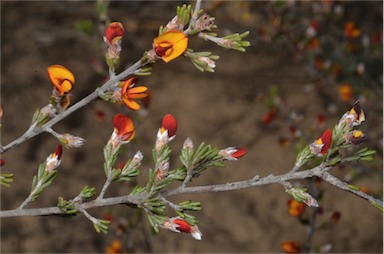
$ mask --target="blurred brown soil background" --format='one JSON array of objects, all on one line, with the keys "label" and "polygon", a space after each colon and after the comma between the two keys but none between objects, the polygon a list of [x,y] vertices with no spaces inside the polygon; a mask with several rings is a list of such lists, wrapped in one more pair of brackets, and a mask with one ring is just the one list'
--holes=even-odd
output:
[{"label": "blurred brown soil background", "polygon": [[[326,115],[325,128],[333,128],[341,116],[354,103],[341,103],[336,96],[328,97],[323,94],[337,94],[337,87],[331,85],[310,90],[303,89],[315,81],[306,73],[302,64],[270,44],[257,41],[255,26],[264,20],[254,11],[252,22],[241,22],[232,2],[225,2],[223,7],[211,10],[220,33],[250,31],[251,47],[244,53],[223,49],[193,37],[188,45],[196,51],[210,51],[220,56],[215,73],[201,73],[188,60],[180,58],[167,64],[161,63],[155,65],[152,76],[141,78],[139,84],[148,86],[153,91],[153,100],[147,117],[101,100],[95,101],[54,126],[58,133],[68,132],[88,140],[83,147],[64,150],[57,178],[30,207],[54,206],[59,196],[68,199],[75,197],[85,185],[94,186],[99,192],[105,180],[102,151],[113,130],[111,119],[115,113],[126,113],[134,119],[137,135],[125,154],[125,160],[139,149],[145,156],[138,182],[144,184],[147,169],[153,166],[151,151],[162,117],[169,112],[178,120],[178,130],[176,138],[170,145],[173,151],[170,167],[179,165],[178,152],[186,138],[190,137],[196,146],[203,142],[222,148],[230,146],[247,147],[248,154],[236,162],[227,163],[226,168],[210,168],[190,185],[208,185],[248,179],[256,175],[282,174],[290,170],[295,160],[294,143],[282,148],[278,139],[290,135],[284,116],[268,125],[262,123],[263,116],[268,110],[263,100],[268,94],[271,86],[277,86],[287,111],[300,113],[305,117],[300,126],[303,130],[313,128],[318,113]],[[110,211],[116,221],[125,221],[129,226],[123,238],[113,226],[107,235],[96,233],[90,221],[80,214],[72,218],[56,217],[39,217],[7,218],[1,220],[1,253],[101,253],[115,239],[120,239],[130,252],[254,252],[281,252],[280,243],[287,240],[306,241],[307,229],[287,213],[288,196],[281,185],[271,185],[231,192],[185,195],[172,198],[174,202],[190,199],[202,202],[203,210],[193,213],[200,222],[199,227],[203,234],[203,241],[197,241],[188,235],[161,230],[157,235],[153,235],[145,216],[126,206],[96,209],[88,211],[98,218]],[[94,2],[60,1],[29,2],[13,1],[1,1],[1,105],[4,111],[1,132],[1,144],[7,144],[28,129],[34,110],[48,104],[52,88],[45,69],[50,65],[59,63],[75,73],[76,81],[71,98],[72,105],[103,83],[103,77],[97,75],[91,64],[102,58],[100,34],[87,35],[74,29],[76,22],[87,20],[98,23]],[[355,253],[383,253],[383,214],[362,199],[324,183],[323,214],[318,217],[319,222],[326,220],[331,211],[338,210],[342,215],[340,222],[333,229],[316,231],[313,241],[314,247],[330,243],[333,247],[332,252]],[[112,21],[121,21],[126,28],[120,70],[139,59],[145,51],[151,48],[152,39],[157,35],[157,29],[173,17],[180,2],[121,1],[111,3],[109,14]],[[2,155],[6,163],[1,172],[15,174],[15,180],[10,188],[1,187],[1,210],[14,209],[28,196],[32,179],[39,165],[59,144],[51,135],[43,134]],[[374,160],[333,169],[335,175],[343,177],[353,166],[365,172],[352,184],[368,187],[372,193],[382,196],[382,95],[369,91],[374,95],[362,104],[368,118],[361,128],[370,136],[366,146],[379,152]],[[125,195],[131,191],[132,184],[113,183],[106,196]],[[321,135],[322,130],[316,130],[308,140],[313,140]],[[98,120],[96,112],[104,112],[104,120]],[[336,105],[337,111],[327,110],[331,104]],[[170,209],[169,216],[176,215]]]}]

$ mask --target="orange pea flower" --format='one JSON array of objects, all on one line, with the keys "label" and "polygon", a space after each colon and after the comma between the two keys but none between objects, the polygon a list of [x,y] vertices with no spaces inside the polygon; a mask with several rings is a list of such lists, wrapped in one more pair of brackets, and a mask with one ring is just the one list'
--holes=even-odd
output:
[{"label": "orange pea flower", "polygon": [[66,68],[60,65],[52,65],[48,67],[48,73],[49,77],[61,96],[70,91],[71,91],[75,81],[74,75]]},{"label": "orange pea flower", "polygon": [[352,88],[349,84],[344,84],[339,87],[339,94],[341,98],[342,101],[345,102],[349,100],[351,98],[352,98],[353,93]]},{"label": "orange pea flower", "polygon": [[121,93],[121,98],[124,104],[129,108],[133,110],[137,110],[140,109],[140,105],[136,102],[133,100],[138,99],[145,98],[147,95],[146,91],[148,90],[146,86],[142,86],[132,87],[136,84],[134,82],[138,79],[136,78],[131,78],[126,81],[125,82],[122,88]]},{"label": "orange pea flower", "polygon": [[135,129],[132,121],[129,117],[122,114],[116,114],[113,119],[114,131],[119,139],[124,142],[128,142],[134,138],[135,134]]},{"label": "orange pea flower", "polygon": [[281,246],[282,250],[286,253],[299,253],[300,251],[300,244],[299,242],[291,241],[286,241],[281,244]]},{"label": "orange pea flower", "polygon": [[183,54],[186,49],[187,49],[188,43],[188,39],[184,33],[178,30],[170,30],[155,38],[153,42],[155,52],[158,56],[162,57],[163,61],[167,63],[172,60]]},{"label": "orange pea flower", "polygon": [[106,253],[109,254],[113,254],[122,253],[122,246],[120,241],[118,240],[114,240],[111,245],[109,245],[106,249]]},{"label": "orange pea flower", "polygon": [[294,199],[290,199],[288,202],[288,214],[292,216],[296,216],[297,217],[302,215],[305,209],[305,204],[303,203],[301,203]]},{"label": "orange pea flower", "polygon": [[344,33],[346,37],[351,38],[355,38],[360,36],[361,32],[357,27],[356,29],[355,23],[350,21],[351,22],[347,22],[344,27]]}]

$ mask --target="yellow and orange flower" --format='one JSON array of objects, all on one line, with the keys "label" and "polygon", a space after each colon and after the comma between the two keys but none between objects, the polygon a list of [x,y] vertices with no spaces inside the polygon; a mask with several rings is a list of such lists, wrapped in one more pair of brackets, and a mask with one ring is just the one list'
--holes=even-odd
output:
[{"label": "yellow and orange flower", "polygon": [[114,117],[113,122],[114,128],[117,136],[121,138],[119,139],[124,142],[128,142],[134,138],[135,134],[135,129],[132,121],[129,117],[122,114],[116,114]]},{"label": "yellow and orange flower", "polygon": [[163,61],[167,63],[172,60],[183,54],[186,49],[187,49],[188,43],[188,39],[184,33],[178,30],[170,30],[155,38],[153,42],[154,49],[156,54],[161,57],[162,57]]},{"label": "yellow and orange flower", "polygon": [[48,74],[50,79],[57,90],[61,96],[68,92],[72,90],[75,80],[74,76],[71,71],[70,71],[66,68],[60,65],[52,65],[48,67]]},{"label": "yellow and orange flower", "polygon": [[134,87],[135,83],[135,81],[138,79],[133,77],[124,82],[124,84],[121,90],[121,99],[125,105],[129,108],[133,110],[137,110],[140,109],[140,105],[134,100],[145,98],[147,95],[146,91],[149,90],[144,86],[140,86]]}]

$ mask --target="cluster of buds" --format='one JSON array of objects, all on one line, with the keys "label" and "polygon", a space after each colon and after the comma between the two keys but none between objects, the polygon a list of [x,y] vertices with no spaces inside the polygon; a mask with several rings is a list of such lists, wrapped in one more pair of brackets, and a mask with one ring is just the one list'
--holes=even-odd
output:
[{"label": "cluster of buds", "polygon": [[107,44],[108,47],[106,55],[106,61],[108,65],[110,70],[110,74],[114,74],[114,71],[117,64],[120,58],[121,46],[121,44],[122,38],[125,33],[125,31],[123,25],[119,22],[113,22],[108,25],[106,29],[105,28],[104,40]]},{"label": "cluster of buds", "polygon": [[202,234],[196,225],[192,226],[187,222],[181,218],[179,217],[174,217],[172,218],[168,218],[170,219],[163,223],[163,228],[179,233],[181,232],[191,234],[192,237],[198,240],[201,240]]},{"label": "cluster of buds", "polygon": [[210,72],[214,72],[214,68],[216,67],[216,63],[215,63],[219,58],[219,56],[215,55],[214,54],[213,56],[211,52],[198,52],[194,53],[192,49],[188,49],[185,55],[191,59],[193,64],[199,70],[203,72],[206,71]]},{"label": "cluster of buds", "polygon": [[64,145],[67,148],[80,147],[84,144],[85,140],[83,138],[71,135],[71,134],[66,133],[60,135],[59,138],[60,143]]},{"label": "cluster of buds", "polygon": [[366,135],[360,130],[353,130],[354,127],[359,126],[364,120],[365,122],[365,114],[363,110],[361,108],[358,100],[353,107],[343,115],[338,124],[336,130],[338,132],[342,135],[342,138],[343,142],[351,144],[357,145],[361,143],[367,139]]},{"label": "cluster of buds", "polygon": [[245,47],[251,46],[249,41],[242,40],[249,35],[249,31],[248,31],[241,34],[235,33],[236,34],[231,34],[224,37],[217,37],[214,35],[202,32],[198,34],[199,37],[205,39],[205,40],[209,40],[213,42],[222,47],[236,50],[241,52],[245,52]]}]

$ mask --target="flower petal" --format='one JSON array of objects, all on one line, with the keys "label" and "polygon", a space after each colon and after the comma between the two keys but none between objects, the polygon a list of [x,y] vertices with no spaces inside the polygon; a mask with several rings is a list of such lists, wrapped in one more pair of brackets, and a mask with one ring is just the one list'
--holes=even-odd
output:
[{"label": "flower petal", "polygon": [[119,22],[113,22],[109,24],[105,31],[105,39],[109,42],[107,43],[112,44],[121,39],[125,32],[123,25]]},{"label": "flower petal", "polygon": [[175,136],[177,129],[177,122],[175,118],[170,114],[166,114],[168,115],[165,115],[162,121],[162,127],[163,129],[168,131],[168,135],[170,139],[171,138]]},{"label": "flower petal", "polygon": [[122,96],[122,100],[123,102],[129,109],[136,110],[140,109],[141,107],[138,103],[133,100],[129,98],[124,96],[123,98]]},{"label": "flower petal", "polygon": [[52,65],[48,67],[48,74],[51,81],[62,96],[65,92],[69,92],[72,88],[75,82],[75,78],[73,74],[66,68],[60,65]]},{"label": "flower petal", "polygon": [[156,54],[157,54],[162,57],[162,59],[166,62],[168,62],[174,59],[184,53],[184,52],[187,48],[188,44],[188,39],[184,33],[178,30],[170,30],[157,37],[154,39],[154,43]]},{"label": "flower petal", "polygon": [[133,137],[135,133],[135,129],[132,121],[129,117],[122,114],[117,114],[114,116],[113,123],[114,127],[117,131],[117,135],[120,136],[121,136],[123,141],[131,140]]}]

